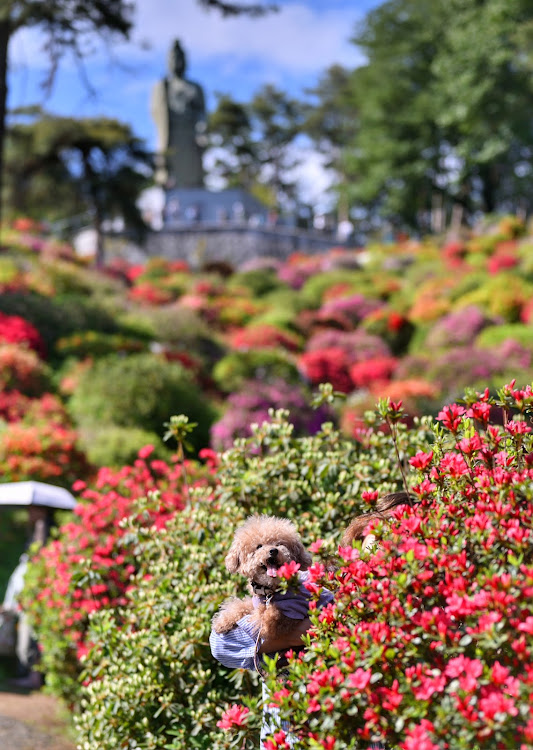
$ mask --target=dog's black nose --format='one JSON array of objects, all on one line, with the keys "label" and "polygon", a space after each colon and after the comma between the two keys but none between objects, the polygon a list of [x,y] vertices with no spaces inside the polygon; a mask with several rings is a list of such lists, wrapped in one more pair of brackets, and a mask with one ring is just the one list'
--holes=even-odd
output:
[{"label": "dog's black nose", "polygon": [[280,551],[276,548],[271,548],[269,554],[272,557],[277,557],[279,552]]}]

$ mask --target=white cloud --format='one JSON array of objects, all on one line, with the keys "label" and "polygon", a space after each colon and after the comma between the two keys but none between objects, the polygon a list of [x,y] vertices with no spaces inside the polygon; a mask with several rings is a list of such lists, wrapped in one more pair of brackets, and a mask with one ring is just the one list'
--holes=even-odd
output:
[{"label": "white cloud", "polygon": [[[113,53],[126,61],[164,60],[171,41],[179,37],[190,58],[199,64],[208,63],[217,58],[225,58],[223,64],[232,68],[248,61],[260,62],[272,69],[284,69],[295,74],[319,71],[336,61],[355,67],[361,60],[359,53],[349,41],[355,23],[361,14],[356,10],[337,9],[327,6],[318,10],[302,2],[287,2],[278,13],[270,14],[260,20],[243,17],[222,19],[217,12],[207,12],[201,8],[196,0],[180,0],[178,11],[176,0],[138,0],[134,31],[132,37],[133,43],[113,45]],[[16,33],[11,43],[10,60],[12,65],[33,68],[45,67],[47,60],[42,48],[43,36],[37,29],[24,29]],[[87,60],[94,62],[106,55],[103,45],[94,44],[95,53]]]},{"label": "white cloud", "polygon": [[361,59],[355,47],[348,41],[356,21],[361,16],[359,12],[328,8],[314,9],[303,2],[286,3],[278,13],[270,14],[260,20],[243,17],[221,19],[218,13],[203,11],[195,0],[181,0],[180,9],[177,13],[175,0],[139,0],[136,37],[145,41],[153,46],[154,51],[166,51],[171,40],[176,37],[180,38],[185,48],[195,60],[205,62],[222,55],[233,61],[262,60],[270,66],[288,69],[295,73],[318,71],[339,60],[348,65],[357,65]]},{"label": "white cloud", "polygon": [[289,176],[297,181],[300,200],[314,207],[316,211],[325,212],[331,210],[335,203],[335,197],[331,190],[335,182],[335,171],[324,167],[325,157],[309,146],[299,146],[294,149],[295,156],[298,160],[298,164],[289,172]]}]

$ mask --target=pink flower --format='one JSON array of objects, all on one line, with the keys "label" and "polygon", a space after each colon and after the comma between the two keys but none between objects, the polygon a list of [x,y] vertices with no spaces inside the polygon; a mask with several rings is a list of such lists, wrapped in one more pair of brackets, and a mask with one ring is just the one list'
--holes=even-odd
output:
[{"label": "pink flower", "polygon": [[525,621],[519,624],[517,628],[520,631],[528,633],[529,635],[533,635],[533,616],[528,616]]},{"label": "pink flower", "polygon": [[347,679],[348,683],[354,688],[362,690],[366,688],[370,681],[372,674],[371,670],[365,670],[359,667],[354,673],[349,675]]},{"label": "pink flower", "polygon": [[154,445],[150,444],[143,446],[138,452],[138,454],[139,458],[144,460],[150,456],[155,449]]},{"label": "pink flower", "polygon": [[279,578],[289,579],[296,575],[300,568],[300,564],[293,561],[284,564],[278,568],[277,574]]},{"label": "pink flower", "polygon": [[491,407],[489,403],[482,402],[475,403],[467,410],[466,415],[468,417],[486,424],[489,419]]},{"label": "pink flower", "polygon": [[439,693],[443,691],[446,684],[446,679],[444,675],[441,674],[436,676],[426,675],[421,675],[420,678],[421,684],[412,688],[414,696],[418,700],[428,700],[435,693]]},{"label": "pink flower", "polygon": [[479,707],[486,719],[493,720],[498,714],[505,715],[515,716],[518,714],[518,710],[513,700],[505,696],[502,692],[492,689],[487,696],[479,699]]},{"label": "pink flower", "polygon": [[415,456],[409,459],[409,464],[415,468],[422,470],[426,468],[430,465],[433,458],[433,451],[426,453],[422,452],[418,452]]},{"label": "pink flower", "polygon": [[531,432],[531,428],[527,426],[526,422],[520,421],[509,421],[505,426],[506,431],[513,435],[517,435],[526,434]]},{"label": "pink flower", "polygon": [[472,692],[477,686],[477,678],[483,673],[483,666],[481,661],[469,659],[463,655],[461,655],[450,660],[445,669],[445,674],[452,678],[459,677],[460,688],[466,692]]},{"label": "pink flower", "polygon": [[231,730],[234,726],[238,727],[245,726],[247,722],[247,715],[249,712],[249,708],[236,704],[232,704],[223,714],[221,719],[217,723],[217,727],[226,730]]},{"label": "pink flower", "polygon": [[318,539],[310,545],[309,549],[311,553],[315,554],[319,552],[322,547],[324,543],[324,540],[320,539]]},{"label": "pink flower", "polygon": [[420,724],[408,730],[405,742],[399,745],[402,750],[439,750],[439,746],[432,742],[430,734],[434,728],[432,724],[427,719],[422,719]]},{"label": "pink flower", "polygon": [[438,415],[437,420],[441,421],[446,428],[453,432],[457,432],[458,429],[461,423],[461,416],[466,413],[463,407],[456,404],[451,404],[444,407]]}]

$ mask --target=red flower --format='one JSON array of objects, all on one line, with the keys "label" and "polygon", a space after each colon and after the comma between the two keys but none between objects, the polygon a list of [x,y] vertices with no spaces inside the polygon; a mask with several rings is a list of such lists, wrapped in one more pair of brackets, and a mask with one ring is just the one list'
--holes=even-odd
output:
[{"label": "red flower", "polygon": [[227,709],[223,714],[221,719],[217,723],[217,727],[226,730],[234,729],[232,727],[238,727],[245,726],[247,722],[247,714],[249,713],[249,709],[238,704],[234,704]]},{"label": "red flower", "polygon": [[350,366],[349,371],[353,383],[356,388],[363,388],[389,381],[397,366],[398,362],[396,358],[392,357],[376,357],[364,361],[358,362]]},{"label": "red flower", "polygon": [[306,352],[299,357],[299,366],[305,377],[309,379],[313,385],[328,382],[332,384],[335,389],[344,393],[348,393],[353,390],[353,386],[348,369],[348,357],[344,350],[339,347],[330,347],[332,348],[322,349]]},{"label": "red flower", "polygon": [[44,357],[46,353],[44,342],[39,332],[33,325],[23,318],[15,315],[11,316],[0,312],[0,341],[10,343],[14,343],[25,344],[39,354],[39,356]]}]

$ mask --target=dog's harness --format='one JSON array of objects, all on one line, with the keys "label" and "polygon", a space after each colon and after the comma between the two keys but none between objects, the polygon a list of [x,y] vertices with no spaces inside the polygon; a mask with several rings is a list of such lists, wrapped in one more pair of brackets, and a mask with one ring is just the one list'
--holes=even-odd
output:
[{"label": "dog's harness", "polygon": [[250,580],[250,585],[252,589],[254,594],[254,598],[265,599],[262,603],[266,603],[267,607],[274,593],[274,588],[262,585],[253,580]]},{"label": "dog's harness", "polygon": [[284,593],[277,591],[275,587],[264,586],[251,581],[250,583],[254,592],[253,601],[254,608],[262,604],[268,606],[271,604],[275,604],[282,614],[294,620],[301,620],[308,616],[309,606],[309,602],[311,595],[309,591],[301,584],[298,590],[290,590]]}]

